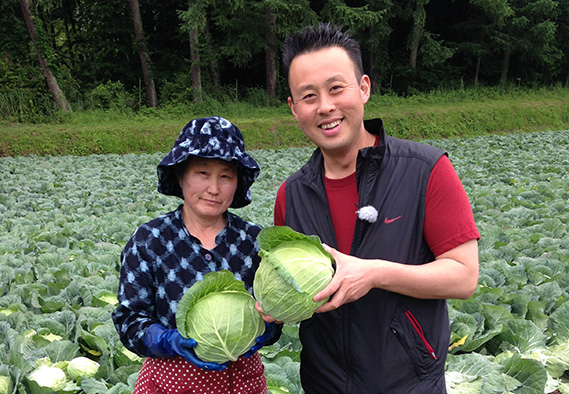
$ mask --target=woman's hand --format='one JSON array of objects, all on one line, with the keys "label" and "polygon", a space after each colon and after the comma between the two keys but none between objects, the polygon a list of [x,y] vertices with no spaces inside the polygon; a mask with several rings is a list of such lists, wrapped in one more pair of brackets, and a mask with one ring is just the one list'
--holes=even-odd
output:
[{"label": "woman's hand", "polygon": [[154,323],[148,328],[145,334],[144,342],[148,353],[151,357],[169,358],[177,356],[181,356],[189,362],[202,369],[214,371],[225,370],[229,362],[222,364],[211,362],[207,362],[203,361],[196,356],[194,349],[197,344],[195,340],[190,338],[184,338],[177,329],[168,329],[158,323]]},{"label": "woman's hand", "polygon": [[281,324],[284,322],[276,321],[275,319],[268,315],[264,313],[258,302],[256,302],[255,307],[255,308],[261,315],[263,319],[266,323],[272,323]]}]

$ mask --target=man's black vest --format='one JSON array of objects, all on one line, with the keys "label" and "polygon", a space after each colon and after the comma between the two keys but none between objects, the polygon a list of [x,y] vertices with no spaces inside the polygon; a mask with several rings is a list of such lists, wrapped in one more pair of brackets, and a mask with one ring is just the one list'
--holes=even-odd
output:
[{"label": "man's black vest", "polygon": [[[300,332],[303,348],[301,355],[301,375],[303,387],[307,394],[352,394],[381,393],[392,394],[445,393],[444,369],[450,334],[446,300],[421,300],[378,289],[372,289],[365,297],[327,313],[317,314],[301,323]],[[379,213],[376,223],[357,220],[350,254],[361,258],[382,259],[408,264],[422,264],[432,261],[434,257],[423,237],[426,189],[432,168],[444,152],[435,147],[385,136],[380,119],[365,122],[366,131],[379,135],[379,146],[362,149],[359,153],[356,173],[360,207],[373,206]],[[286,181],[286,201],[285,224],[297,231],[310,235],[318,235],[324,243],[337,248],[333,226],[327,200],[323,175],[323,156],[318,148],[309,161]]]}]

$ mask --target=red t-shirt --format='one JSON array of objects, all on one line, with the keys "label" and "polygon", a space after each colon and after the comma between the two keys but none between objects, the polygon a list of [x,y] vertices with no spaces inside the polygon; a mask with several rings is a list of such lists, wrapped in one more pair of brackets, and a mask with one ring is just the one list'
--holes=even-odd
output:
[{"label": "red t-shirt", "polygon": [[[470,240],[481,238],[475,224],[470,203],[463,186],[455,170],[447,156],[443,155],[434,166],[427,187],[425,206],[425,220],[423,232],[427,243],[432,252],[437,256]],[[325,178],[325,185],[339,251],[349,254],[355,226],[358,197],[355,173],[343,179],[331,179]],[[285,213],[285,180],[277,191],[274,213],[274,225],[284,225]]]},{"label": "red t-shirt", "polygon": [[355,213],[358,209],[358,201],[359,199],[356,182],[356,175],[355,172],[351,175],[341,179],[332,179],[325,177],[325,184],[331,216],[335,232],[338,245],[338,250],[346,254],[350,253],[357,215]]}]

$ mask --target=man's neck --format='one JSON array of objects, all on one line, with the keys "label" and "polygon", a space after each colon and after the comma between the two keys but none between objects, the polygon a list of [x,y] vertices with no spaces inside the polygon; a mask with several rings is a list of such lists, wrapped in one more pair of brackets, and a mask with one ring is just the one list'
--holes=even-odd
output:
[{"label": "man's neck", "polygon": [[360,149],[375,145],[375,136],[364,130],[361,137],[356,144],[346,149],[333,151],[322,151],[324,159],[324,169],[326,177],[333,179],[339,179],[347,177],[356,171],[357,160],[358,154]]}]

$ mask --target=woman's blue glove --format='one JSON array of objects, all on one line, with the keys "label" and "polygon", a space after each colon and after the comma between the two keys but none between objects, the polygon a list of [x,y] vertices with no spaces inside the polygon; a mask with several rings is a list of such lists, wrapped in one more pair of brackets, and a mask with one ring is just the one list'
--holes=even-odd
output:
[{"label": "woman's blue glove", "polygon": [[206,370],[217,371],[223,370],[227,367],[228,363],[220,364],[212,362],[204,362],[197,357],[194,350],[197,344],[195,340],[190,338],[184,338],[177,329],[168,329],[158,323],[153,323],[147,330],[145,334],[144,341],[146,349],[151,357],[170,358],[179,355],[191,363],[198,367]]},{"label": "woman's blue glove", "polygon": [[275,333],[277,326],[275,322],[269,323],[265,322],[265,326],[266,328],[264,333],[260,336],[256,338],[256,343],[252,346],[250,350],[243,355],[244,358],[248,358],[261,348],[272,338]]}]

